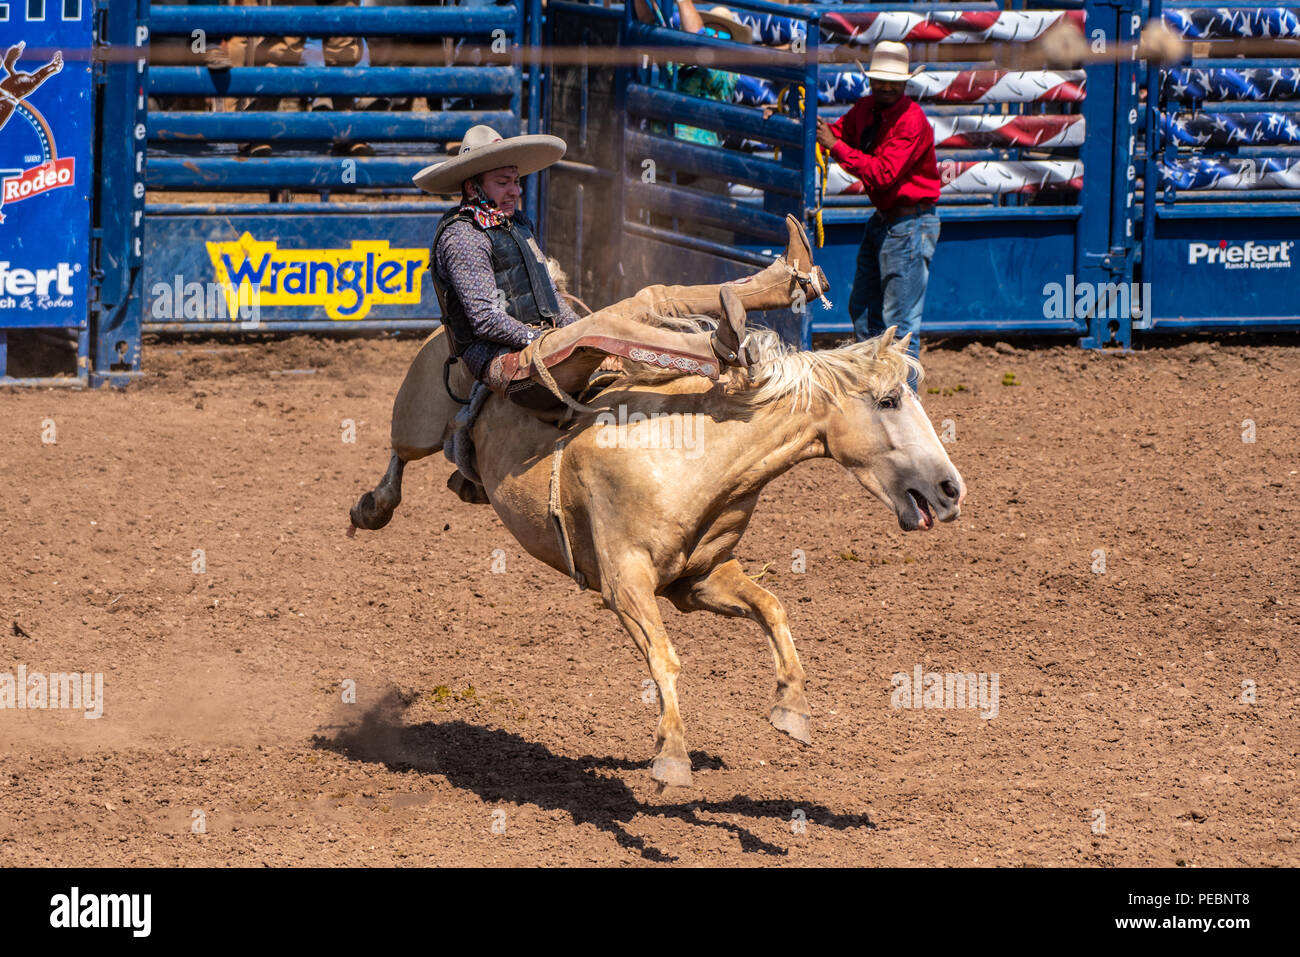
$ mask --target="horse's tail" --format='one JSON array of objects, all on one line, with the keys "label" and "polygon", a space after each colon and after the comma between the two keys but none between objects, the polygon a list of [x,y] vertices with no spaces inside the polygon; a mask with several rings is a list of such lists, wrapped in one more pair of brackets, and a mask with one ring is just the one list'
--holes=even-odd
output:
[{"label": "horse's tail", "polygon": [[406,462],[394,452],[391,457],[387,471],[374,490],[364,493],[349,513],[353,528],[361,528],[369,530],[378,530],[387,525],[401,500],[401,479]]}]

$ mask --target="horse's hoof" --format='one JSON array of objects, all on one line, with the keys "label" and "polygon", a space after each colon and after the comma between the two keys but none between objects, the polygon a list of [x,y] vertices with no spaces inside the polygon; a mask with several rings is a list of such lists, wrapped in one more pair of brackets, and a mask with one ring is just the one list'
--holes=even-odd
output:
[{"label": "horse's hoof", "polygon": [[812,745],[808,715],[798,713],[779,705],[774,705],[770,713],[769,720],[775,728],[784,732],[796,740],[806,745]]},{"label": "horse's hoof", "polygon": [[652,767],[652,777],[663,787],[669,786],[690,787],[692,783],[691,765],[689,761],[681,758],[659,757],[654,760]]},{"label": "horse's hoof", "polygon": [[359,528],[370,530],[378,530],[386,526],[391,519],[394,511],[391,507],[385,511],[380,505],[372,492],[366,492],[349,512],[352,524]]}]

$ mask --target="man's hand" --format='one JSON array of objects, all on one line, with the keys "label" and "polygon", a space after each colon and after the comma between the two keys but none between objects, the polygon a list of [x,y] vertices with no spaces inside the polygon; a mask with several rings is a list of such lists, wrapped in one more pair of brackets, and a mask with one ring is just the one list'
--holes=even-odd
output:
[{"label": "man's hand", "polygon": [[518,368],[523,369],[528,369],[531,375],[531,367],[535,358],[537,357],[537,351],[538,339],[534,339],[527,344],[519,353]]},{"label": "man's hand", "polygon": [[828,149],[832,147],[839,141],[831,129],[831,125],[819,117],[817,124],[817,132],[816,139],[819,144]]}]

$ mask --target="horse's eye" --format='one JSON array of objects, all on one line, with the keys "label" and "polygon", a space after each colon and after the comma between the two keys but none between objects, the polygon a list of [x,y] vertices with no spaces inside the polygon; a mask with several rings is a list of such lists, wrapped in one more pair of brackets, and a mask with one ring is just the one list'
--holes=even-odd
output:
[{"label": "horse's eye", "polygon": [[881,398],[878,403],[878,407],[885,409],[895,409],[899,407],[899,397],[896,392]]}]

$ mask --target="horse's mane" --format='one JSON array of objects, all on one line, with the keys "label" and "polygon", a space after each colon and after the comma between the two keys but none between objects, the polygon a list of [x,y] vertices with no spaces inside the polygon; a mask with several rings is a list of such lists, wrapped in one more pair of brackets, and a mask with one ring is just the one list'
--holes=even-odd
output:
[{"label": "horse's mane", "polygon": [[[919,380],[923,374],[919,362],[901,350],[892,333],[826,350],[804,351],[785,344],[775,331],[761,327],[750,327],[746,336],[757,348],[759,359],[749,370],[730,369],[725,395],[728,401],[743,409],[752,409],[791,396],[792,408],[808,409],[815,393],[823,396],[836,406],[847,396],[870,395],[878,399],[898,388],[915,368]],[[680,373],[624,360],[625,375],[618,386],[653,386],[681,377]],[[650,323],[684,332],[712,332],[718,323],[707,316],[677,317],[651,316]]]}]

